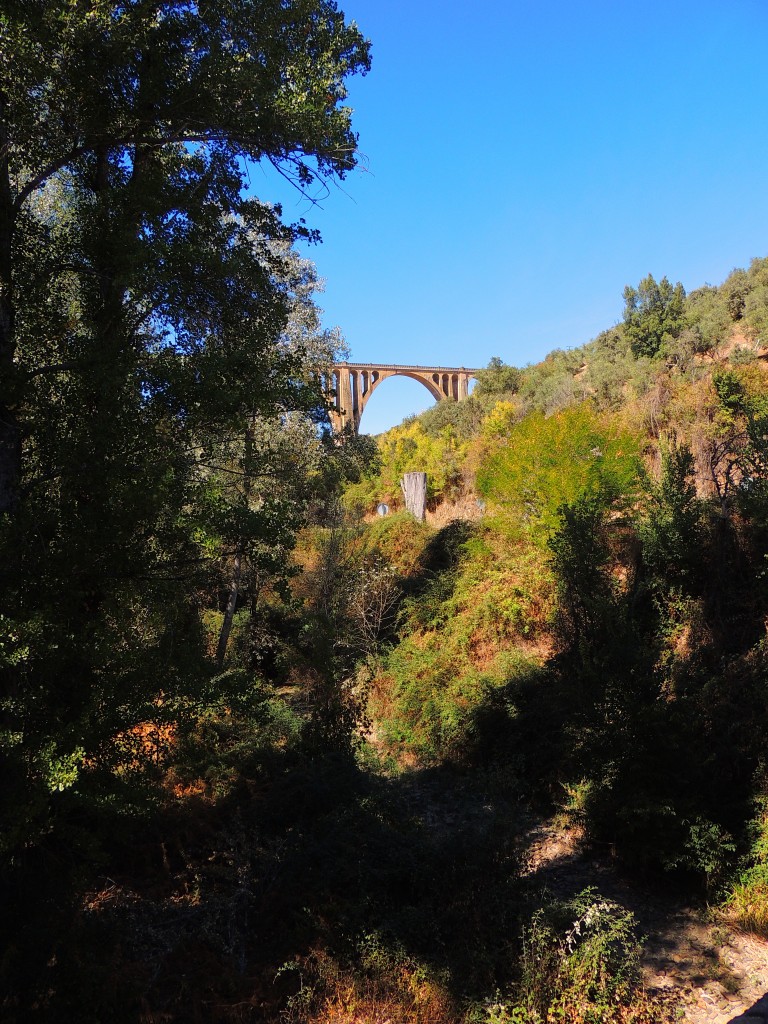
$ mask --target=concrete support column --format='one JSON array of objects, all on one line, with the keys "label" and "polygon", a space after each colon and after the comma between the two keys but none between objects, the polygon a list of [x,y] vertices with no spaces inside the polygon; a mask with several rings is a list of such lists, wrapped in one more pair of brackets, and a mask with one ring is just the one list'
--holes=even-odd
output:
[{"label": "concrete support column", "polygon": [[342,425],[346,426],[348,422],[353,422],[353,404],[350,371],[345,367],[340,367],[339,372],[339,412]]},{"label": "concrete support column", "polygon": [[349,370],[351,402],[351,407],[349,411],[356,427],[359,422],[360,416],[359,374],[357,370]]},{"label": "concrete support column", "polygon": [[354,390],[353,394],[354,406],[354,415],[355,431],[358,431],[363,411],[366,401],[365,393],[364,393],[361,373],[355,370],[354,381]]}]

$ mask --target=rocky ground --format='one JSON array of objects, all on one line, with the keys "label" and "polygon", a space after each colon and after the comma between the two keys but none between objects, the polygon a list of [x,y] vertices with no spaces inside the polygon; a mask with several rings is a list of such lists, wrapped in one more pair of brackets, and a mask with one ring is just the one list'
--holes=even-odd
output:
[{"label": "rocky ground", "polygon": [[768,941],[737,931],[724,914],[678,902],[673,893],[665,893],[663,900],[636,881],[623,878],[608,859],[597,857],[582,848],[578,832],[547,823],[533,829],[529,836],[526,872],[556,895],[566,897],[592,884],[605,895],[633,911],[646,940],[643,969],[646,988],[662,994],[675,1006],[682,1023],[690,1024],[768,1024]]}]

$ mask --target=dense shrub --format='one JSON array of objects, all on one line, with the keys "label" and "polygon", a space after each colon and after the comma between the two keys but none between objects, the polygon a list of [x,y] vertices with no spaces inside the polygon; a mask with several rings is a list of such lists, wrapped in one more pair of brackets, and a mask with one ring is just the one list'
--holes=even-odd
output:
[{"label": "dense shrub", "polygon": [[546,636],[552,611],[552,582],[542,553],[498,523],[487,522],[471,531],[466,524],[456,523],[439,532],[424,552],[421,576],[415,578],[401,611],[401,639],[388,656],[374,687],[373,707],[384,737],[395,749],[412,751],[427,761],[466,753],[476,742],[476,713],[493,689],[529,672],[540,661],[537,645]]},{"label": "dense shrub", "polygon": [[532,413],[510,428],[502,446],[490,445],[477,473],[477,485],[480,492],[537,538],[544,542],[556,526],[561,506],[589,496],[605,502],[629,503],[636,492],[641,469],[639,440],[611,417],[597,413],[588,402],[548,417],[540,413]]},{"label": "dense shrub", "polygon": [[568,901],[560,902],[551,900],[533,914],[529,924],[524,928],[519,979],[512,998],[508,1000],[499,997],[483,1006],[484,1016],[473,1015],[471,1021],[486,1024],[543,1024],[547,1021],[561,1020],[579,1024],[616,1024],[633,1021],[655,1024],[671,1019],[671,1013],[642,994],[640,964],[641,947],[633,915],[618,904],[604,898],[594,889],[589,887]]}]

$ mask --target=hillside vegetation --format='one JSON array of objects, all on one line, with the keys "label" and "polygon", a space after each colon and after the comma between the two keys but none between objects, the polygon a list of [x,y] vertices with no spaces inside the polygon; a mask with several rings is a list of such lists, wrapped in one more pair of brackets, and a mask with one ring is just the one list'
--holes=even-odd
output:
[{"label": "hillside vegetation", "polygon": [[[685,889],[723,907],[741,926],[768,934],[768,778],[763,738],[768,727],[768,370],[764,348],[768,260],[754,260],[747,271],[735,270],[723,284],[691,293],[650,277],[625,292],[624,321],[579,349],[553,352],[543,363],[518,370],[494,359],[468,400],[438,405],[378,438],[379,462],[343,493],[348,515],[365,518],[350,549],[397,583],[397,612],[388,618],[358,677],[368,695],[369,743],[403,771],[451,766],[469,774],[504,771],[503,791],[583,832],[587,843],[618,858],[628,869],[675,878]],[[370,515],[380,499],[400,508],[399,477],[417,469],[428,472],[432,528],[417,526],[403,512],[375,522]],[[510,1019],[536,1020],[531,1011],[505,1005]],[[582,1020],[572,1005],[564,1019]],[[414,563],[414,542],[423,547]]]},{"label": "hillside vegetation", "polygon": [[[253,191],[269,187],[268,164],[315,201],[360,162],[347,84],[370,69],[371,44],[331,0],[104,2],[41,0],[0,4],[0,1020],[15,1024],[661,1024],[675,1018],[681,993],[644,985],[646,909],[657,905],[656,939],[663,938],[682,901],[706,907],[725,936],[768,934],[767,595],[768,487],[768,259],[693,293],[652,276],[625,290],[623,321],[588,344],[521,369],[493,360],[466,401],[444,402],[380,438],[330,434],[328,380],[345,351],[339,331],[323,329],[316,269],[296,247],[319,236]],[[409,469],[428,472],[430,517],[418,523],[399,507],[399,477]],[[746,1007],[755,986],[720,970]],[[383,498],[394,512],[380,519],[373,510]]]},{"label": "hillside vegetation", "polygon": [[[199,559],[182,617],[164,642],[166,678],[146,684],[141,606],[114,602],[127,625],[116,648],[128,678],[144,685],[142,704],[77,743],[45,721],[58,745],[41,745],[26,783],[18,769],[6,814],[4,877],[10,926],[0,968],[7,1020],[398,1022],[461,1024],[661,1022],[674,1019],[674,1003],[642,988],[642,940],[629,907],[588,885],[567,893],[544,891],[526,851],[532,827],[550,819],[623,871],[664,893],[664,880],[736,926],[768,936],[768,636],[768,373],[762,340],[768,330],[768,258],[692,294],[650,277],[625,293],[624,320],[589,343],[520,369],[494,359],[467,400],[438,404],[378,438],[325,439],[299,414],[253,417],[245,433],[206,442],[211,468],[174,524]],[[398,479],[412,469],[429,473],[429,513],[421,524],[402,509]],[[30,666],[37,641],[30,621],[4,641],[3,657]],[[374,512],[382,499],[394,510],[384,518]]]},{"label": "hillside vegetation", "polygon": [[427,544],[445,547],[447,562],[416,589],[406,583],[396,633],[372,670],[372,702],[381,742],[398,757],[428,763],[501,757],[528,781],[536,800],[556,799],[564,791],[591,839],[650,869],[686,871],[711,893],[731,879],[741,856],[747,866],[732,896],[736,903],[765,890],[760,838],[749,862],[749,845],[761,831],[765,806],[766,648],[768,521],[768,375],[761,340],[768,303],[768,260],[754,260],[747,271],[737,270],[718,288],[707,286],[686,297],[682,287],[648,279],[625,291],[624,321],[579,349],[553,352],[543,363],[519,370],[496,361],[479,374],[475,391],[465,402],[441,404],[379,438],[380,468],[345,491],[350,509],[369,510],[371,495],[398,506],[397,478],[404,471],[423,469],[430,474],[434,507],[467,496],[482,499],[483,515],[439,529]]}]

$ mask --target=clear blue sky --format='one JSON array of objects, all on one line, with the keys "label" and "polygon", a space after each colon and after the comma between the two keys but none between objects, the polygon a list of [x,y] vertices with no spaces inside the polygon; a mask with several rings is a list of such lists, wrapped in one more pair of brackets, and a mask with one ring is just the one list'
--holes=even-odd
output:
[{"label": "clear blue sky", "polygon": [[[577,346],[622,318],[622,289],[649,273],[682,281],[687,290],[721,282],[731,269],[768,253],[768,9],[765,0],[654,0],[641,4],[612,0],[487,0],[483,3],[418,0],[340,0],[339,5],[372,41],[372,71],[348,84],[364,164],[313,208],[261,169],[252,172],[253,187],[264,199],[282,200],[287,220],[303,216],[323,234],[323,244],[309,251],[325,281],[325,324],[340,326],[355,360],[483,367],[494,354],[517,366],[537,361],[553,348]],[[362,429],[373,434],[432,404],[425,388],[405,378],[382,383],[363,416]]]}]

